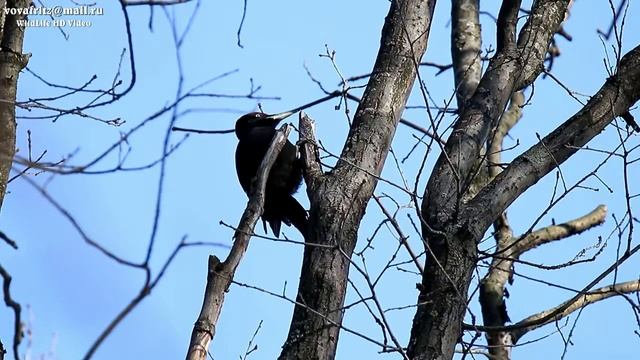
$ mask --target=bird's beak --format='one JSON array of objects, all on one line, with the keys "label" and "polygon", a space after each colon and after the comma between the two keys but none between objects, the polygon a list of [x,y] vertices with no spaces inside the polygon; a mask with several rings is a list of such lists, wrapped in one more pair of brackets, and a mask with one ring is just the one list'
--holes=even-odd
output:
[{"label": "bird's beak", "polygon": [[284,112],[276,114],[269,115],[268,114],[267,119],[275,120],[276,121],[280,121],[294,114],[294,112],[292,111],[286,111],[288,112]]}]

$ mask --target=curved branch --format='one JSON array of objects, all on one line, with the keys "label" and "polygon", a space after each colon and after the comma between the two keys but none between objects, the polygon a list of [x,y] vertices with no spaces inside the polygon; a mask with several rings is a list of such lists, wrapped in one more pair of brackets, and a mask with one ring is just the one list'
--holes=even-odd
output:
[{"label": "curved branch", "polygon": [[[14,330],[13,344],[12,346],[15,360],[20,360],[19,352],[18,352],[20,343],[23,337],[22,325],[21,318],[21,305],[12,298],[10,290],[10,286],[12,278],[8,272],[0,264],[0,275],[3,279],[3,296],[5,304],[13,310],[14,314]],[[1,354],[2,359],[5,354]]]},{"label": "curved branch", "polygon": [[[640,280],[636,280],[602,287],[590,292],[586,293],[577,300],[572,299],[555,307],[530,316],[513,325],[517,326],[521,324],[536,323],[535,325],[523,327],[512,331],[512,335],[514,344],[524,335],[529,332],[550,323],[558,321],[563,318],[568,316],[574,312],[594,303],[616,296],[640,291]],[[538,323],[538,320],[548,318],[545,322]],[[549,315],[556,313],[553,317],[549,318]],[[558,312],[558,308],[563,310]]]},{"label": "curved branch", "polygon": [[531,320],[527,322],[522,321],[517,324],[505,326],[481,326],[470,324],[464,324],[463,327],[466,330],[481,331],[516,331],[528,327],[537,327],[538,325],[545,324],[554,320],[556,316],[560,314],[567,309],[571,307],[574,302],[579,301],[585,294],[589,294],[589,290],[616,270],[636,253],[640,250],[640,245],[636,245],[635,247],[627,251],[621,256],[610,266],[600,274],[573,297],[569,300],[545,313],[544,315]]},{"label": "curved branch", "polygon": [[562,224],[548,226],[544,228],[537,230],[526,236],[515,244],[513,251],[515,257],[519,257],[525,252],[544,244],[569,237],[573,235],[579,234],[596,226],[603,224],[605,220],[608,208],[604,205],[600,205],[591,212],[583,216]]},{"label": "curved branch", "polygon": [[288,125],[284,125],[274,137],[253,181],[248,203],[234,236],[234,243],[226,259],[222,263],[214,254],[209,257],[207,281],[202,309],[193,329],[186,357],[189,360],[203,360],[207,359],[209,345],[215,334],[216,327],[223,305],[225,294],[234,277],[236,270],[246,251],[256,223],[263,211],[265,195],[265,189],[268,175],[291,130]]}]

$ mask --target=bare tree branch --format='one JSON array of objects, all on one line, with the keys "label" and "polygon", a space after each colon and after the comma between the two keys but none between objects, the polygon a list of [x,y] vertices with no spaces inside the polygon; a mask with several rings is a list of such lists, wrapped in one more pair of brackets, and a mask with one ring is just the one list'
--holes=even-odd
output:
[{"label": "bare tree branch", "polygon": [[523,253],[544,244],[569,237],[573,235],[579,234],[596,226],[603,224],[607,213],[607,209],[605,205],[600,205],[591,212],[581,217],[562,224],[548,226],[542,229],[535,231],[521,239],[514,246],[513,252],[517,258]]},{"label": "bare tree branch", "polygon": [[556,316],[560,314],[568,308],[571,307],[574,302],[578,301],[596,285],[610,274],[616,272],[618,268],[640,250],[640,245],[636,245],[636,246],[623,254],[614,262],[581,290],[576,292],[579,293],[562,304],[552,309],[543,316],[533,319],[527,322],[519,322],[518,324],[503,326],[483,326],[468,324],[464,324],[464,330],[483,331],[512,331],[547,323],[553,320]]},{"label": "bare tree branch", "polygon": [[4,240],[8,245],[15,249],[18,249],[17,243],[6,235],[4,232],[0,231],[0,239]]},{"label": "bare tree branch", "polygon": [[226,259],[222,262],[213,254],[209,258],[207,281],[202,309],[194,326],[187,352],[187,360],[205,360],[207,357],[209,345],[215,334],[216,325],[220,315],[225,295],[233,279],[235,272],[247,249],[255,225],[263,210],[266,184],[269,173],[280,151],[286,142],[291,129],[287,124],[274,137],[268,150],[259,167],[257,175],[254,179],[247,206],[243,214],[238,227],[234,235],[234,243]]},{"label": "bare tree branch", "polygon": [[[616,296],[640,291],[640,280],[636,280],[602,287],[581,295],[578,300],[572,299],[556,307],[530,316],[513,325],[516,326],[524,324],[536,323],[536,325],[523,327],[512,331],[514,342],[515,343],[523,336],[527,333],[540,327],[559,320],[568,316],[574,312],[594,303]],[[546,322],[539,322],[538,320],[547,318]],[[548,316],[555,313],[553,317]],[[563,310],[558,312],[558,308]]]},{"label": "bare tree branch", "polygon": [[492,219],[505,209],[521,194],[553,169],[566,160],[606,127],[615,117],[627,112],[630,107],[640,99],[640,46],[635,48],[622,58],[620,65],[615,75],[609,78],[601,88],[581,110],[531,148],[518,157],[468,204],[466,215],[473,222],[470,227],[474,233],[481,236],[488,224],[484,221],[477,221],[476,214],[481,211],[487,214],[486,220]]},{"label": "bare tree branch", "polygon": [[404,235],[397,221],[389,212],[384,206],[378,197],[374,195],[373,197],[383,213],[391,223],[393,227],[398,234],[401,245],[405,247],[420,274],[424,273],[424,268],[419,259],[417,254],[413,251],[411,247],[407,241],[409,236]]},{"label": "bare tree branch", "polygon": [[[3,296],[6,306],[12,309],[14,314],[14,323],[13,330],[14,334],[12,346],[15,360],[20,360],[19,350],[19,346],[23,336],[22,324],[21,319],[21,308],[20,304],[15,301],[11,296],[10,287],[12,278],[8,272],[0,264],[0,275],[3,279]],[[4,354],[1,356],[4,357]]]},{"label": "bare tree branch", "polygon": [[451,8],[452,13],[451,40],[451,46],[458,107],[458,109],[463,109],[465,103],[473,94],[481,78],[481,31],[479,19],[479,0],[453,0]]},{"label": "bare tree branch", "polygon": [[145,280],[137,295],[131,299],[127,305],[114,317],[91,345],[82,360],[90,360],[95,353],[102,344],[123,320],[147,297],[148,297],[163,277],[169,267],[178,254],[183,248],[193,246],[207,246],[209,245],[220,246],[221,244],[205,242],[186,242],[186,236],[183,236],[181,240],[178,244],[166,259],[158,273],[152,279],[151,270],[148,264],[145,264],[143,269],[145,273]]},{"label": "bare tree branch", "polygon": [[521,0],[506,0],[502,2],[497,21],[497,53],[513,50],[516,45],[516,34],[518,15],[521,3]]}]

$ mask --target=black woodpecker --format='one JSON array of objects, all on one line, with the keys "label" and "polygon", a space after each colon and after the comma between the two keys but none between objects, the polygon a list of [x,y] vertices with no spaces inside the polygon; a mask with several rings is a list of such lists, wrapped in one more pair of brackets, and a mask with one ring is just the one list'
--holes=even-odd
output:
[{"label": "black woodpecker", "polygon": [[[301,205],[292,195],[296,192],[302,181],[302,162],[297,156],[296,147],[287,140],[271,170],[266,185],[264,209],[262,216],[265,233],[267,222],[275,235],[279,237],[281,223],[294,226],[305,236],[308,222],[307,213]],[[275,128],[280,121],[292,114],[292,112],[270,115],[259,112],[254,112],[242,116],[236,121],[235,132],[239,141],[235,156],[236,169],[239,181],[245,193],[249,194],[252,182],[276,132]]]}]

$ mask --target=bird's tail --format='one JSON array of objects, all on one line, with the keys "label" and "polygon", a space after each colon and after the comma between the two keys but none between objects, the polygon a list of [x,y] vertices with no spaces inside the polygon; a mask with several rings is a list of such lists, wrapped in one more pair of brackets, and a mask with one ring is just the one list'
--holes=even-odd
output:
[{"label": "bird's tail", "polygon": [[305,238],[306,234],[308,219],[307,212],[297,200],[292,195],[281,195],[267,194],[264,211],[262,215],[263,224],[266,232],[267,223],[276,237],[279,237],[282,222],[289,226],[292,225],[298,229]]},{"label": "bird's tail", "polygon": [[302,206],[292,195],[287,195],[289,196],[284,197],[282,207],[283,211],[282,215],[284,223],[290,224],[297,228],[305,238],[307,233],[308,221],[308,215],[306,210]]}]

